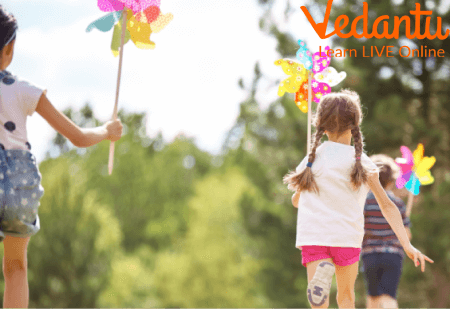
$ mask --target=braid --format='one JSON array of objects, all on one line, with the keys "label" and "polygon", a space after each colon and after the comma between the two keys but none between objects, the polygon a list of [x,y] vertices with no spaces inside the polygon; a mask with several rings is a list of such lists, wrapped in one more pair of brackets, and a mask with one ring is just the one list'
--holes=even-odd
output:
[{"label": "braid", "polygon": [[320,145],[320,141],[325,131],[323,128],[319,128],[315,133],[313,137],[314,142],[310,153],[309,155],[308,162],[313,163],[315,159],[316,151],[317,147]]},{"label": "braid", "polygon": [[[303,171],[295,172],[291,172],[284,177],[284,183],[288,185],[288,189],[295,191],[306,191],[319,193],[319,190],[316,182],[315,182],[313,174],[310,166],[307,166]],[[308,165],[310,165],[314,162],[316,154],[316,148],[320,145],[320,141],[325,131],[321,126],[315,133],[313,137],[314,143],[308,158]]]},{"label": "braid", "polygon": [[363,150],[363,138],[359,126],[354,126],[351,130],[352,135],[354,140],[355,153],[355,157],[356,161],[351,174],[351,182],[355,189],[358,189],[362,184],[367,182],[367,172],[363,167],[361,163],[361,157]]}]

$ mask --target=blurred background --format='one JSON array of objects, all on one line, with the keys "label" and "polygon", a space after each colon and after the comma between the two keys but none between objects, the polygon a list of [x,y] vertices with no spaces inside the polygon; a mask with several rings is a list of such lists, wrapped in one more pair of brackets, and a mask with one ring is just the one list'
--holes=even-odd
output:
[{"label": "blurred background", "polygon": [[[175,18],[167,28],[151,37],[157,48],[152,51],[140,51],[130,42],[125,48],[119,115],[125,126],[123,139],[117,142],[113,175],[107,176],[108,141],[87,149],[77,149],[36,114],[28,121],[29,140],[40,164],[45,192],[40,206],[41,230],[30,242],[28,257],[31,307],[308,307],[306,296],[306,270],[301,264],[301,253],[295,247],[296,209],[291,206],[291,194],[282,183],[282,175],[295,168],[305,155],[307,117],[294,104],[293,95],[277,96],[278,83],[286,76],[274,63],[279,58],[295,59],[298,39],[305,40],[313,53],[324,46],[358,49],[359,58],[332,59],[331,65],[349,76],[335,89],[350,88],[360,93],[365,118],[362,127],[367,155],[381,153],[400,158],[400,146],[405,145],[414,150],[419,142],[424,144],[426,156],[435,156],[437,161],[432,170],[436,183],[421,188],[412,210],[412,243],[435,261],[423,274],[406,260],[397,298],[401,307],[450,307],[450,165],[449,40],[342,39],[320,40],[299,7],[305,4],[317,22],[322,21],[327,1],[260,0],[200,1],[162,0],[161,11],[174,13]],[[83,128],[99,125],[112,117],[118,59],[113,57],[109,49],[112,33],[85,33],[86,26],[101,15],[94,0],[15,0],[2,3],[18,18],[20,29],[16,44],[15,58],[9,70],[47,89],[50,101]],[[384,14],[403,16],[415,7],[416,2],[434,12],[430,23],[435,30],[437,15],[442,17],[444,30],[450,25],[450,1],[411,1],[393,0],[369,2],[369,20]],[[427,47],[445,50],[445,58],[362,58],[362,45]],[[362,14],[362,1],[335,1],[331,13],[328,33],[333,30],[335,17],[345,13],[351,20]],[[365,289],[361,272],[356,285],[356,307],[365,307]],[[330,306],[336,307],[336,286],[333,282]]]}]

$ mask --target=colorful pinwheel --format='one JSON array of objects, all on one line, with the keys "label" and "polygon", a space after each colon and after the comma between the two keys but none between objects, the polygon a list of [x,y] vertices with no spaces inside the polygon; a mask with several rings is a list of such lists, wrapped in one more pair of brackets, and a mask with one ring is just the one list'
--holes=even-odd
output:
[{"label": "colorful pinwheel", "polygon": [[428,185],[433,183],[434,179],[429,170],[434,164],[436,160],[435,157],[424,157],[424,148],[422,144],[419,144],[413,155],[407,146],[401,146],[402,158],[396,158],[396,163],[400,168],[400,174],[396,181],[396,185],[398,189],[405,187],[407,190],[415,195],[419,194],[420,185]]},{"label": "colorful pinwheel", "polygon": [[[117,113],[120,84],[124,45],[131,39],[138,48],[143,49],[155,49],[155,43],[150,40],[150,34],[160,32],[173,19],[173,15],[169,13],[164,15],[160,11],[160,0],[98,0],[98,6],[101,11],[110,13],[91,23],[85,31],[90,32],[94,27],[105,33],[114,27],[111,49],[114,56],[120,55],[115,104],[113,115],[113,120],[117,119]],[[109,174],[111,175],[113,167],[114,149],[114,142],[111,142],[110,149],[108,167]],[[122,25],[118,22],[122,19]]]},{"label": "colorful pinwheel", "polygon": [[295,102],[298,108],[304,113],[308,112],[308,128],[307,149],[310,150],[311,112],[311,101],[313,100],[318,104],[322,97],[331,92],[331,87],[340,83],[346,76],[345,72],[338,73],[334,68],[329,67],[330,61],[330,57],[328,57],[326,52],[330,49],[327,45],[324,52],[317,52],[312,55],[308,49],[306,43],[301,40],[298,41],[300,47],[296,55],[300,63],[295,62],[288,59],[281,59],[276,61],[275,64],[281,66],[283,70],[289,77],[280,83],[279,88],[278,95],[283,96],[285,92],[295,93]]},{"label": "colorful pinwheel", "polygon": [[95,28],[103,32],[109,31],[114,27],[111,49],[115,57],[119,55],[119,48],[121,44],[121,36],[122,28],[119,21],[125,11],[127,14],[127,24],[124,45],[131,39],[138,48],[143,49],[155,49],[155,43],[150,40],[150,34],[159,32],[168,25],[173,18],[171,13],[165,14],[161,14],[160,7],[160,0],[98,0],[98,6],[101,11],[110,13],[91,23],[86,30],[88,32]]},{"label": "colorful pinwheel", "polygon": [[[347,73],[343,72],[339,73],[333,67],[329,67],[330,61],[330,57],[327,56],[327,51],[331,48],[328,46],[325,47],[325,52],[316,52],[311,57],[311,53],[308,49],[306,43],[301,40],[298,41],[300,47],[296,54],[298,59],[304,66],[308,70],[313,72],[314,76],[311,82],[312,94],[312,98],[314,102],[319,103],[321,98],[325,95],[331,92],[331,87],[335,86],[345,79]],[[308,85],[308,81],[305,80],[296,94],[295,101],[297,105],[303,112],[307,112]]]}]

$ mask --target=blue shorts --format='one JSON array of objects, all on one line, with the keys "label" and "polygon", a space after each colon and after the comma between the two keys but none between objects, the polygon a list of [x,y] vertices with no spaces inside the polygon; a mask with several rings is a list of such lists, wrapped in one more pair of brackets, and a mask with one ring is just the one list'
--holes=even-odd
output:
[{"label": "blue shorts", "polygon": [[367,294],[370,296],[379,296],[385,294],[389,295],[396,300],[397,291],[402,271],[402,264],[403,258],[400,254],[390,253],[370,253],[362,256],[364,270],[364,274],[367,290]]},{"label": "blue shorts", "polygon": [[40,204],[40,199],[43,195],[44,191],[41,185],[41,175],[36,164],[36,160],[33,154],[28,151],[22,150],[4,150],[0,148],[0,242],[4,239],[5,235],[20,237],[28,237],[35,234],[39,231],[40,227],[39,219],[37,211]]}]

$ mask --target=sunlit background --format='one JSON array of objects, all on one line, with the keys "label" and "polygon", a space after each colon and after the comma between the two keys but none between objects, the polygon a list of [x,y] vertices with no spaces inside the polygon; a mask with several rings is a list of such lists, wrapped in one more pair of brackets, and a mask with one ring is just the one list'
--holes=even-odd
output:
[{"label": "sunlit background", "polygon": [[[139,50],[131,42],[125,45],[119,106],[127,111],[145,111],[148,115],[148,134],[154,137],[159,130],[168,141],[181,132],[195,139],[200,148],[216,154],[220,151],[227,131],[232,127],[239,111],[239,104],[245,97],[245,93],[237,86],[240,78],[251,79],[255,62],[260,61],[262,70],[279,77],[283,74],[272,62],[279,57],[275,50],[276,40],[260,31],[258,22],[263,10],[253,1],[236,0],[216,2],[205,0],[192,1],[172,0],[162,2],[161,11],[174,13],[174,19],[164,30],[151,36],[156,45],[156,50]],[[113,57],[110,48],[112,31],[105,33],[96,30],[86,34],[87,25],[104,14],[98,9],[96,0],[13,0],[4,4],[18,19],[19,27],[14,60],[8,70],[48,90],[48,98],[60,110],[70,107],[82,107],[87,101],[91,104],[97,117],[103,121],[111,118],[115,99],[118,64],[118,58]],[[43,160],[55,131],[36,113],[28,122],[30,143],[39,162]],[[297,11],[298,18],[292,18],[287,26],[295,34],[299,35],[305,31],[313,31],[311,25]],[[277,90],[263,88],[258,97],[264,107],[276,98]],[[280,2],[273,15],[283,20],[284,4]],[[322,40],[313,34],[309,43],[317,48]]]},{"label": "sunlit background", "polygon": [[[450,87],[450,40],[407,40],[402,29],[400,40],[319,38],[299,7],[306,5],[317,23],[323,20],[327,1],[271,0],[161,0],[161,12],[174,14],[174,19],[164,30],[151,36],[156,45],[156,50],[138,50],[131,41],[125,46],[119,105],[125,135],[116,144],[114,172],[110,177],[107,172],[109,141],[86,149],[77,149],[54,131],[36,112],[28,121],[29,141],[38,160],[45,192],[39,210],[41,229],[31,240],[28,253],[30,293],[30,307],[110,307],[209,308],[258,307],[285,308],[309,306],[306,296],[307,277],[295,241],[297,212],[291,203],[291,193],[282,182],[283,175],[296,167],[306,154],[307,116],[295,106],[292,93],[278,98],[278,84],[287,76],[273,63],[280,58],[295,59],[299,39],[305,40],[312,52],[329,45],[333,48],[354,48],[361,54],[362,46],[385,45],[437,48],[445,49],[445,58],[358,58],[332,59],[331,66],[347,73],[347,78],[332,90],[350,88],[360,93],[364,120],[361,126],[367,154],[384,153],[394,158],[401,156],[400,145],[415,150],[419,142],[424,144],[426,156],[436,156],[436,164],[430,169],[436,183],[421,188],[414,200],[411,218],[412,243],[436,261],[423,274],[409,261],[405,261],[398,296],[400,307],[449,307],[450,273],[450,156]],[[112,32],[85,31],[91,22],[105,14],[97,8],[97,0],[8,0],[0,2],[17,17],[19,26],[14,59],[8,70],[46,89],[52,103],[82,127],[98,126],[111,118],[115,98],[118,61],[110,51]],[[386,14],[402,16],[415,8],[413,0],[370,1],[369,19]],[[327,31],[332,32],[337,15],[346,14],[351,20],[362,14],[362,0],[334,0]],[[433,10],[431,25],[441,16],[444,30],[450,28],[450,0],[417,0],[425,10]],[[361,272],[356,281],[356,307],[365,307],[365,286]],[[337,307],[335,280],[331,289],[330,306]],[[399,190],[395,192],[406,201],[407,191]]]}]

